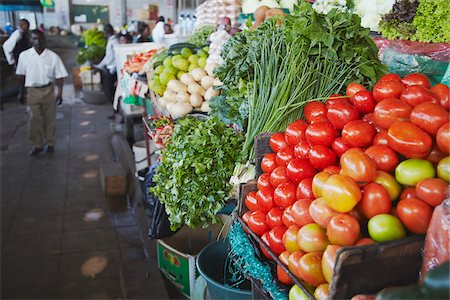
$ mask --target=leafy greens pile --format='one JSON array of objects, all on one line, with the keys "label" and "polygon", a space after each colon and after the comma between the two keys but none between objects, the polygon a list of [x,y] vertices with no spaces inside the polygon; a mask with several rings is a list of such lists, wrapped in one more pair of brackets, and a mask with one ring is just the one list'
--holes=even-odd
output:
[{"label": "leafy greens pile", "polygon": [[92,61],[90,62],[97,63],[104,56],[107,42],[107,40],[103,33],[95,28],[83,31],[83,33],[80,42],[82,46],[79,51],[76,58],[77,63],[81,65],[87,61]]},{"label": "leafy greens pile", "polygon": [[215,26],[209,25],[207,25],[200,28],[194,32],[192,36],[189,38],[188,43],[194,44],[198,47],[202,47],[206,45],[208,40],[210,36],[215,30]]},{"label": "leafy greens pile", "polygon": [[156,185],[151,191],[156,194],[161,202],[165,204],[172,230],[175,230],[185,224],[190,227],[208,226],[209,224],[218,222],[216,215],[228,199],[231,186],[228,182],[232,174],[236,162],[240,161],[240,153],[243,137],[212,116],[207,122],[192,117],[188,117],[179,120],[170,139],[163,156],[161,165],[157,168],[154,178]]}]

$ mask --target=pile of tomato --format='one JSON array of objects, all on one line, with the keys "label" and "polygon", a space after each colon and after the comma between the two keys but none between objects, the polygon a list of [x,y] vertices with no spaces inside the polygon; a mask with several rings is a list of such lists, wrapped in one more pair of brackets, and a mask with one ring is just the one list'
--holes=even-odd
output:
[{"label": "pile of tomato", "polygon": [[141,71],[146,62],[150,60],[150,58],[158,51],[156,50],[149,50],[149,51],[141,53],[136,54],[128,58],[128,59],[124,64],[124,69],[125,69],[127,73],[137,73]]},{"label": "pile of tomato", "polygon": [[[324,103],[317,101],[310,102],[303,108],[306,121],[300,119],[290,124],[284,133],[276,133],[271,136],[269,144],[274,153],[267,153],[262,160],[261,167],[264,173],[257,179],[258,190],[247,195],[244,202],[249,210],[242,217],[250,229],[261,238],[298,279],[315,288],[315,296],[319,299],[325,298],[328,293],[328,284],[331,280],[337,251],[342,247],[375,243],[403,238],[408,234],[425,234],[434,208],[448,197],[448,184],[450,177],[450,161],[449,88],[441,83],[431,87],[429,79],[421,74],[411,74],[402,78],[394,74],[388,74],[380,79],[371,92],[356,82],[347,86],[346,95],[333,95]],[[293,284],[292,279],[278,266],[278,279],[285,284]],[[264,254],[270,258],[269,254],[263,250]]]}]

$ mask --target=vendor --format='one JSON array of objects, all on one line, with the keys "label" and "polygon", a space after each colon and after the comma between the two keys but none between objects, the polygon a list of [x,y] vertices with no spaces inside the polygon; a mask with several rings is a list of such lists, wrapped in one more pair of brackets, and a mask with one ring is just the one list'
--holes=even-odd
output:
[{"label": "vendor", "polygon": [[164,44],[164,41],[163,41],[165,33],[165,19],[163,16],[159,16],[157,20],[157,22],[152,32],[152,36],[153,42],[161,44]]},{"label": "vendor", "polygon": [[144,22],[138,22],[137,28],[138,30],[138,34],[136,37],[136,42],[138,43],[149,42],[148,36],[150,35],[150,31],[148,25]]},{"label": "vendor", "polygon": [[126,32],[121,32],[119,35],[119,44],[127,44],[132,43],[133,39],[133,38],[130,33]]}]

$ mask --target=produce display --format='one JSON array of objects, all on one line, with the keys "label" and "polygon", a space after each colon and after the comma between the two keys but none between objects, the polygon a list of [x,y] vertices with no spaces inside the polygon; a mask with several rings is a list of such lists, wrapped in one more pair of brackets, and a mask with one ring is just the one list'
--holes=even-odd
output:
[{"label": "produce display", "polygon": [[87,61],[90,61],[94,63],[99,63],[103,56],[104,56],[107,42],[107,40],[103,33],[95,28],[89,29],[83,32],[82,36],[80,41],[82,45],[76,57],[76,62],[81,65]]},{"label": "produce display", "polygon": [[255,13],[255,11],[259,8],[263,6],[266,6],[270,8],[282,8],[287,9],[291,11],[294,9],[294,5],[298,5],[299,1],[297,0],[279,0],[281,1],[273,0],[243,0],[242,3],[242,12],[245,14],[250,14]]},{"label": "produce display", "polygon": [[198,47],[202,47],[206,45],[207,45],[209,37],[215,30],[215,26],[211,25],[206,25],[196,29],[196,30],[189,39],[188,42]]},{"label": "produce display", "polygon": [[145,121],[149,130],[148,134],[149,134],[150,138],[154,141],[159,150],[165,149],[169,139],[173,133],[174,128],[174,124],[173,120],[167,117],[158,117],[152,116],[145,119]]},{"label": "produce display", "polygon": [[[311,101],[304,106],[304,119],[299,119],[288,125],[283,133],[279,132],[272,135],[269,144],[273,152],[265,155],[261,163],[262,174],[257,179],[258,190],[247,195],[244,202],[248,210],[242,217],[252,231],[260,237],[289,269],[292,273],[309,287],[315,287],[314,295],[319,299],[325,299],[332,276],[337,250],[345,246],[363,245],[400,239],[409,234],[426,234],[434,208],[440,204],[449,196],[450,164],[449,88],[442,84],[431,86],[427,77],[421,74],[411,74],[402,78],[394,74],[387,74],[379,79],[371,91],[361,84],[353,83],[347,85],[345,95],[335,94],[325,102]],[[292,285],[292,279],[279,267],[278,278],[283,284]],[[304,293],[295,285],[289,295]]]},{"label": "produce display", "polygon": [[237,22],[241,8],[241,0],[206,0],[196,8],[196,13],[197,19],[196,26],[201,27],[207,25],[212,25],[216,26],[222,18],[226,17],[230,19],[233,25]]},{"label": "produce display", "polygon": [[158,50],[150,50],[144,53],[139,53],[132,56],[124,63],[124,70],[130,74],[133,73],[140,73],[145,65],[157,51]]}]

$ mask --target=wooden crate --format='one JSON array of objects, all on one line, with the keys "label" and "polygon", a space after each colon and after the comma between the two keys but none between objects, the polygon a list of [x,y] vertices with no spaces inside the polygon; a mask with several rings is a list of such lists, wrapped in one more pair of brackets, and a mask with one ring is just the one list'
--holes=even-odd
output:
[{"label": "wooden crate", "polygon": [[125,172],[120,163],[116,162],[112,162],[110,163],[105,163],[100,166],[100,177],[102,189],[104,194],[109,197],[116,196],[122,196],[126,195],[127,191],[127,177]]}]

